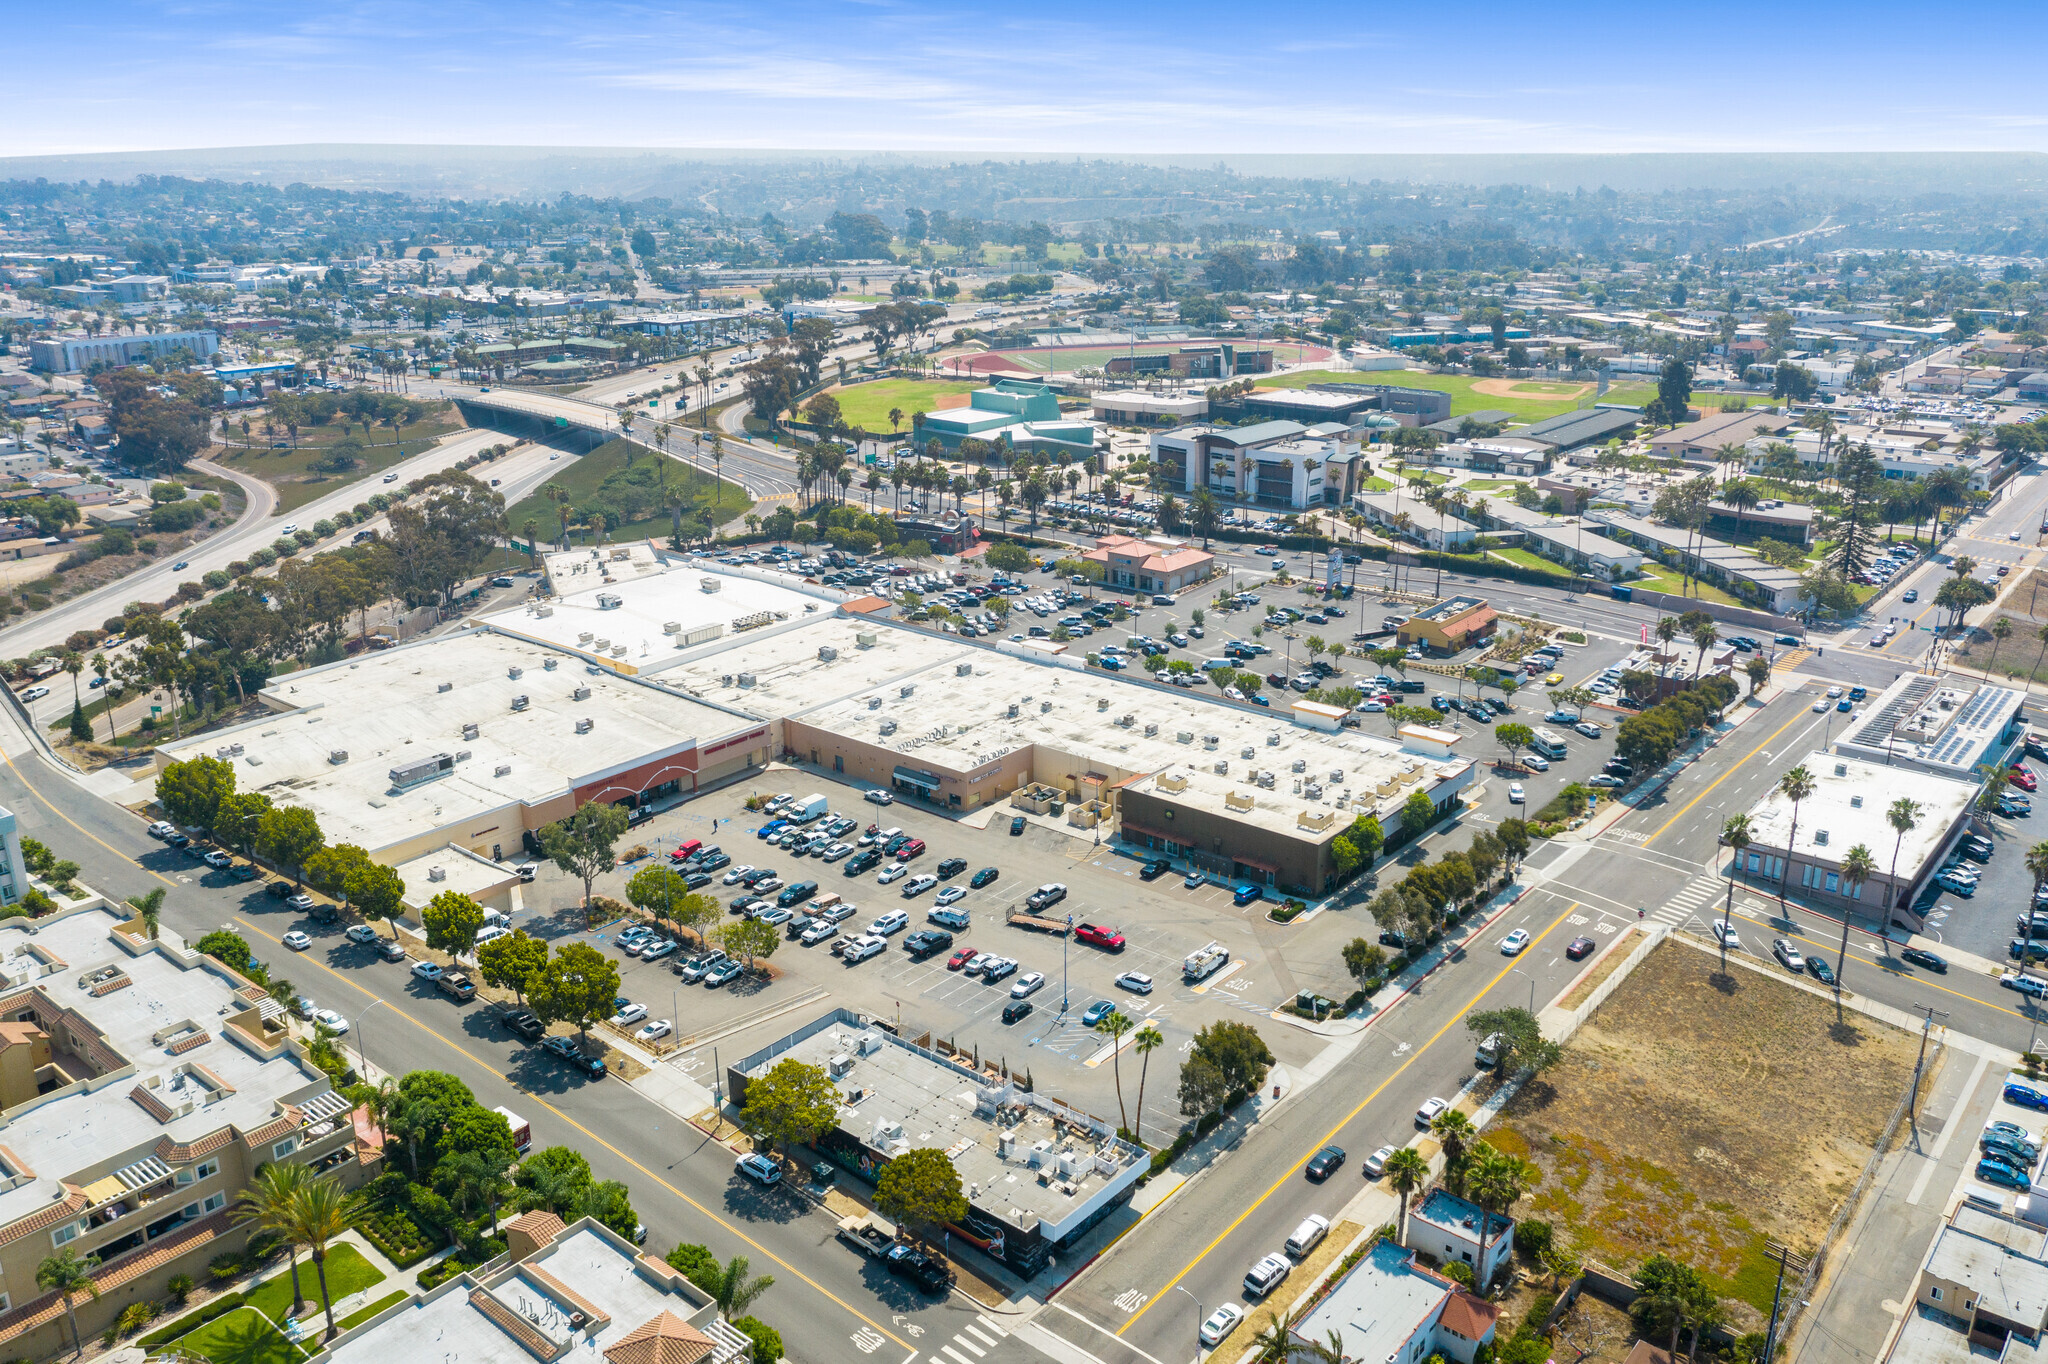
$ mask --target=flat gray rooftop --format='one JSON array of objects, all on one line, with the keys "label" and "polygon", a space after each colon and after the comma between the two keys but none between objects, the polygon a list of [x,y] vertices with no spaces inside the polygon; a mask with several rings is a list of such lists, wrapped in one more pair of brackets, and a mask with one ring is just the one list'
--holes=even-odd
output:
[{"label": "flat gray rooftop", "polygon": [[1298,1338],[1322,1343],[1333,1331],[1341,1336],[1345,1358],[1375,1361],[1391,1359],[1410,1341],[1452,1291],[1450,1283],[1414,1266],[1411,1252],[1390,1239],[1379,1241],[1348,1275],[1344,1276],[1294,1329]]}]

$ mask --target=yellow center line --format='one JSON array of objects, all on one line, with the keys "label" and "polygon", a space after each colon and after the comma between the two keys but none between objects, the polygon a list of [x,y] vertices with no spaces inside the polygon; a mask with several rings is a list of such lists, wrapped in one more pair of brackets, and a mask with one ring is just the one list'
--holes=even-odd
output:
[{"label": "yellow center line", "polygon": [[[1943,992],[1998,1012],[2004,1012],[2013,1017],[2023,1019],[2027,1016],[2004,1006],[1917,976],[1912,977],[1915,984]],[[1795,931],[1788,937],[1823,948],[1823,959],[1827,953],[1836,951],[1839,947],[1839,938],[1833,944],[1813,939]],[[1847,954],[1862,962],[1882,970],[1878,958],[1852,950]]]},{"label": "yellow center line", "polygon": [[[912,1345],[837,1296],[748,1235],[746,1231],[723,1218],[529,1089],[520,1089],[521,1094],[686,1203],[859,1320],[907,1350]],[[25,776],[10,756],[0,755],[35,797],[55,815],[112,854],[174,887],[179,883],[151,870],[84,828],[52,804]],[[497,1068],[394,1005],[391,1012],[489,1072],[497,1073]],[[309,956],[301,959],[372,1000],[391,1003],[341,972]],[[237,916],[238,921],[258,936],[282,947],[281,941],[245,917]]]},{"label": "yellow center line", "polygon": [[1671,817],[1643,842],[1643,846],[1647,848],[1666,832],[1670,827],[1694,808],[1703,798],[1736,772],[1767,745],[1773,742],[1787,729],[1804,718],[1806,713],[1802,711],[1797,713],[1738,760]]},{"label": "yellow center line", "polygon": [[[1116,1333],[1120,1337],[1155,1304],[1174,1288],[1247,1218],[1300,1170],[1314,1152],[1332,1143],[1340,1132],[1454,1026],[1462,1022],[1467,1009],[1478,1004],[1514,967],[1510,961],[1473,996],[1470,1005],[1460,1010],[1426,1041],[1397,1069],[1368,1094],[1210,1242],[1178,1273],[1147,1300]],[[1529,943],[1532,949],[1580,906],[1575,900]]]}]

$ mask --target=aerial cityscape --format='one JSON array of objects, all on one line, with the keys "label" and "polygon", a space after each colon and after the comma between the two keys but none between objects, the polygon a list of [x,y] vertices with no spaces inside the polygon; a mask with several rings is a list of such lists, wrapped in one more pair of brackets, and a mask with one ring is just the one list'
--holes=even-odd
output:
[{"label": "aerial cityscape", "polygon": [[1996,4],[1965,32],[1886,8],[1704,13],[1050,8],[970,17],[931,5],[358,7],[283,14],[229,1],[15,16],[17,72],[70,70],[63,95],[20,81],[0,109],[0,1360],[186,1364],[825,1364],[2028,1364],[2048,1357],[2048,843],[2030,824],[2048,753],[2048,108],[2025,80],[1913,102],[1848,72],[1981,70],[1987,32],[2030,32],[2034,13]]}]

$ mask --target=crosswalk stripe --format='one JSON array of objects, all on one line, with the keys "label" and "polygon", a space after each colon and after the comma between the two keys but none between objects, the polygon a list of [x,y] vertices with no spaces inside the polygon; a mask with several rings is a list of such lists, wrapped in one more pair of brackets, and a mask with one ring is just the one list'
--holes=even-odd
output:
[{"label": "crosswalk stripe", "polygon": [[977,1314],[975,1319],[979,1322],[998,1338],[1006,1337],[1009,1333],[1005,1329],[983,1314]]},{"label": "crosswalk stripe", "polygon": [[954,1360],[956,1364],[973,1364],[967,1358],[949,1346],[941,1346],[941,1352]]},{"label": "crosswalk stripe", "polygon": [[[965,1339],[961,1335],[957,1335],[953,1338],[953,1342],[969,1351],[978,1358],[984,1356],[985,1351]],[[947,1353],[955,1353],[950,1346],[946,1348]]]},{"label": "crosswalk stripe", "polygon": [[965,1333],[989,1348],[995,1348],[997,1342],[989,1337],[985,1336],[972,1325],[968,1324],[963,1327]]}]

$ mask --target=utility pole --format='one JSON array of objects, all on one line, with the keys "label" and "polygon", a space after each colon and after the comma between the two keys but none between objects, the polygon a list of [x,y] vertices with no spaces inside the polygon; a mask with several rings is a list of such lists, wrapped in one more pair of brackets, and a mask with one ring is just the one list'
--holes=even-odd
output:
[{"label": "utility pole", "polygon": [[1948,1011],[1935,1009],[1930,1006],[1921,1005],[1916,1002],[1910,1007],[1925,1014],[1919,1051],[1912,1080],[1908,1103],[1907,1114],[1909,1123],[1913,1122],[1919,1087],[1924,1068],[1924,1061],[1927,1039],[1933,1025],[1934,1016],[1939,1015],[1946,1022],[1950,1016]]},{"label": "utility pole", "polygon": [[1798,1265],[1798,1273],[1803,1277],[1809,1265],[1804,1258],[1793,1255],[1788,1247],[1775,1241],[1767,1240],[1767,1253],[1778,1260],[1779,1265],[1774,1293],[1772,1310],[1761,1359],[1761,1364],[1770,1364],[1775,1347],[1783,1282],[1788,1269],[1793,1263]]}]

